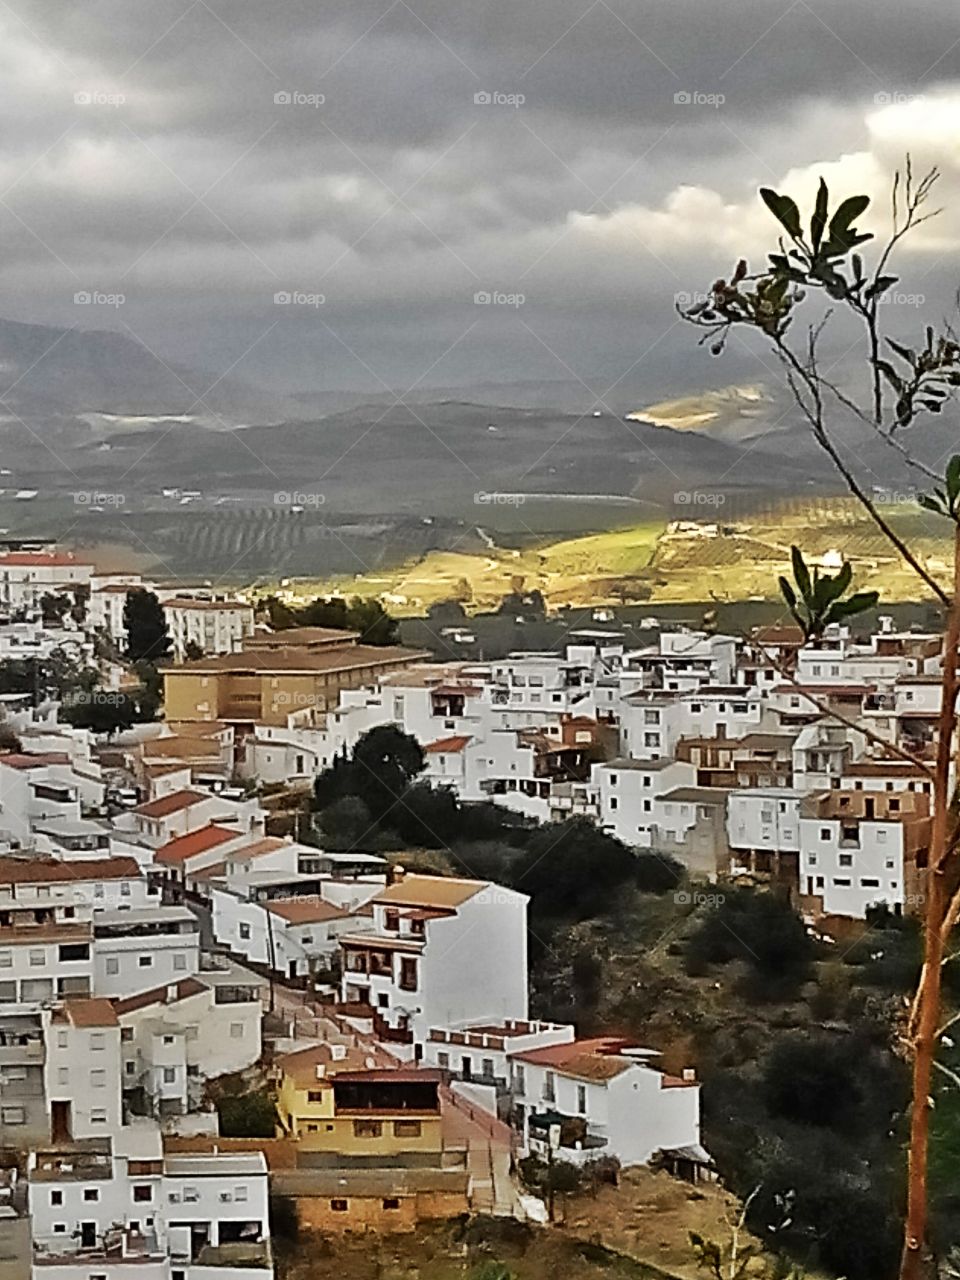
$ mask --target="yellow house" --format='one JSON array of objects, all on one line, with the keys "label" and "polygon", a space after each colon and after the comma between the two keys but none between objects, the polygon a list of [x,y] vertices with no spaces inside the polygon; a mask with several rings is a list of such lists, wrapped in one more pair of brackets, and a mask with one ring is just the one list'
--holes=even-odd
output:
[{"label": "yellow house", "polygon": [[242,652],[208,657],[164,668],[164,704],[166,720],[215,721],[236,724],[285,725],[289,714],[309,708],[321,714],[338,706],[341,690],[363,687],[429,656],[426,652],[395,646],[360,645],[352,640],[315,646],[287,644],[245,648]]},{"label": "yellow house", "polygon": [[375,1163],[377,1158],[413,1153],[438,1157],[443,1149],[442,1120],[440,1098],[441,1072],[424,1069],[370,1067],[370,1057],[357,1049],[341,1050],[337,1045],[321,1044],[279,1058],[278,1112],[282,1134],[296,1139],[303,1150],[328,1153],[343,1160]]}]

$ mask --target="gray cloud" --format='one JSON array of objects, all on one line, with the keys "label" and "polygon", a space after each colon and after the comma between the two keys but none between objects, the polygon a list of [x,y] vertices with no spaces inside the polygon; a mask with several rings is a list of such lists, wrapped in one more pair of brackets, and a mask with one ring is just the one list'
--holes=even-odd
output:
[{"label": "gray cloud", "polygon": [[[122,317],[96,317],[105,326],[125,324],[163,355],[222,370],[275,325],[241,366],[248,378],[286,386],[347,385],[409,384],[425,372],[438,385],[458,380],[612,374],[642,356],[653,380],[700,382],[714,372],[690,353],[690,336],[674,328],[673,294],[701,286],[739,250],[764,243],[754,189],[789,175],[802,187],[815,170],[852,156],[834,177],[882,188],[905,146],[946,161],[945,193],[960,187],[955,161],[960,124],[943,123],[960,65],[954,4],[932,0],[918,11],[888,3],[745,0],[556,0],[471,6],[435,0],[263,4],[262,0],[165,0],[149,5],[15,0],[0,11],[0,207],[4,311],[15,318],[74,324],[76,288],[122,289],[128,300]],[[933,296],[953,290],[955,221],[916,258]],[[477,309],[472,295],[486,288],[525,295],[523,309]],[[323,309],[273,306],[280,289],[325,294]]]}]

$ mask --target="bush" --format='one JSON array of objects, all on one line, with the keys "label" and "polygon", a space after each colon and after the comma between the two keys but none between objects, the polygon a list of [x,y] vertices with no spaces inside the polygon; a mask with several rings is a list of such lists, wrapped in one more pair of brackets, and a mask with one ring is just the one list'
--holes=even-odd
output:
[{"label": "bush", "polygon": [[274,1101],[267,1092],[259,1091],[242,1094],[232,1094],[221,1097],[218,1103],[220,1135],[226,1137],[274,1137],[276,1133],[277,1115]]},{"label": "bush", "polygon": [[751,971],[748,982],[749,994],[759,999],[779,999],[794,994],[810,976],[814,947],[799,916],[785,898],[773,892],[748,888],[727,889],[721,901],[710,908],[689,940],[687,951],[687,971],[692,974],[702,973],[707,965],[739,960],[745,962]]}]

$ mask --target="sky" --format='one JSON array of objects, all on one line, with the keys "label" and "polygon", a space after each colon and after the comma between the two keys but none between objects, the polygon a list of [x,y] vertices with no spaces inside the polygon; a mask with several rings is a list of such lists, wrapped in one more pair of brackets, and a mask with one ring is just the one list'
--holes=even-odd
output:
[{"label": "sky", "polygon": [[559,0],[323,0],[2,0],[0,12],[0,314],[20,321],[112,329],[134,336],[162,358],[284,390],[343,387],[379,391],[522,380],[574,380],[601,394],[626,376],[650,386],[650,398],[765,374],[756,354],[735,350],[720,374],[674,308],[746,256],[772,248],[771,224],[755,193],[766,184],[809,202],[820,174],[840,196],[864,190],[877,201],[864,224],[885,229],[892,172],[910,151],[916,171],[939,165],[942,214],[907,245],[897,323],[909,330],[923,306],[948,310],[960,268],[960,21],[956,0]]}]

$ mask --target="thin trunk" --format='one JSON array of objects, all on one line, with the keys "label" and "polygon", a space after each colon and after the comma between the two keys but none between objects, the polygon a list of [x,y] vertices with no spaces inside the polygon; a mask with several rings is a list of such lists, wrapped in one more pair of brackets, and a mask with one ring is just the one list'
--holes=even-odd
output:
[{"label": "thin trunk", "polygon": [[927,870],[923,968],[913,1047],[914,1052],[911,1121],[908,1166],[908,1203],[899,1280],[923,1280],[926,1270],[925,1252],[928,1209],[927,1181],[930,1103],[941,1003],[942,969],[945,942],[942,927],[949,903],[945,867],[954,833],[950,828],[950,774],[957,694],[957,652],[960,639],[960,526],[956,526],[954,538],[954,589],[949,611],[944,647],[941,703],[938,721],[938,737],[930,844]]}]

